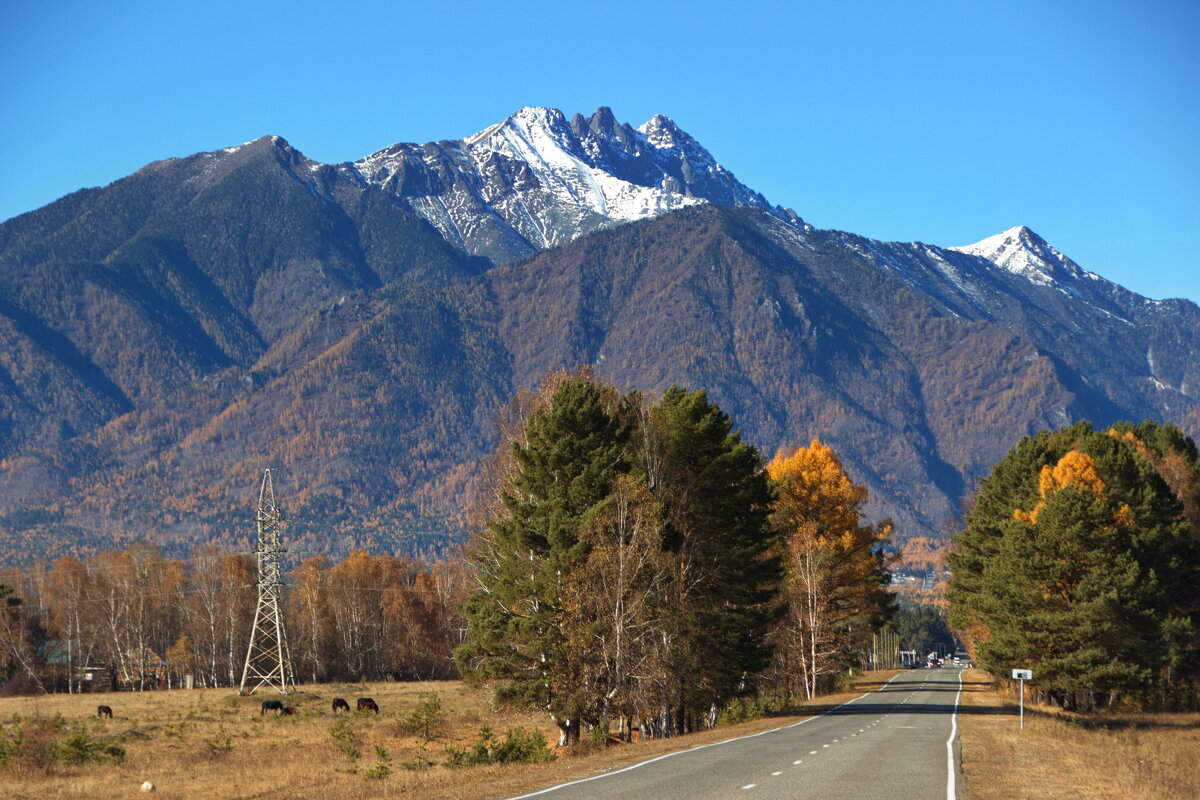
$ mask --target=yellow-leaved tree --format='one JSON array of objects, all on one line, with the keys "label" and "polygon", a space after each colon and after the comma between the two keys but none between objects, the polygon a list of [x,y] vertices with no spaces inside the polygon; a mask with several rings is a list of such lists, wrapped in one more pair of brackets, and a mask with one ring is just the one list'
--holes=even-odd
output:
[{"label": "yellow-leaved tree", "polygon": [[[1038,484],[1040,500],[1032,510],[1027,512],[1018,508],[1013,511],[1014,518],[1029,525],[1036,525],[1040,511],[1045,506],[1048,496],[1069,486],[1081,490],[1089,492],[1096,497],[1103,497],[1107,486],[1100,476],[1093,459],[1085,453],[1075,450],[1069,450],[1058,462],[1055,466],[1044,465],[1041,470]],[[1129,522],[1130,507],[1127,503],[1116,510],[1115,521],[1122,524]]]},{"label": "yellow-leaved tree", "polygon": [[833,449],[814,439],[808,447],[799,447],[790,454],[778,453],[766,468],[775,490],[773,519],[781,533],[786,559],[785,597],[788,609],[776,631],[775,671],[790,695],[812,698],[826,688],[832,675],[852,665],[854,652],[890,614],[892,598],[886,587],[889,580],[887,560],[880,546],[893,529],[890,520],[871,525],[863,522],[863,508],[869,496],[864,486],[853,484]]}]

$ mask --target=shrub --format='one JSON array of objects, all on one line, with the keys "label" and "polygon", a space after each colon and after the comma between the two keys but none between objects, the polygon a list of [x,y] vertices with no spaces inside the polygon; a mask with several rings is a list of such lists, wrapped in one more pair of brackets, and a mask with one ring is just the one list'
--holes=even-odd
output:
[{"label": "shrub", "polygon": [[209,755],[215,757],[223,755],[232,751],[233,747],[230,737],[222,727],[216,734],[205,741]]},{"label": "shrub", "polygon": [[854,691],[855,687],[855,677],[859,674],[857,670],[851,668],[843,672],[838,672],[834,677],[834,691],[838,693],[845,693]]},{"label": "shrub", "polygon": [[485,725],[481,727],[479,739],[467,749],[463,749],[451,746],[446,748],[447,759],[446,764],[453,767],[463,767],[491,763],[491,753],[495,738],[489,726]]},{"label": "shrub", "polygon": [[0,730],[0,769],[8,768],[14,764],[21,749],[23,738],[23,730],[19,727],[11,733],[6,730]]},{"label": "shrub", "polygon": [[609,742],[609,731],[604,727],[600,725],[595,725],[589,729],[586,736],[581,736],[577,743],[573,746],[573,751],[583,754],[592,753],[603,749],[607,747]]},{"label": "shrub", "polygon": [[401,769],[422,772],[438,763],[430,758],[425,748],[424,743],[418,746],[417,756],[410,760],[402,762],[398,765]]},{"label": "shrub", "polygon": [[14,717],[11,730],[6,728],[0,735],[0,768],[16,768],[46,772],[55,764],[76,765],[111,760],[119,763],[125,759],[126,751],[109,737],[93,738],[83,723],[76,723],[69,728],[60,714],[48,719],[38,718],[23,720]]},{"label": "shrub", "polygon": [[330,728],[330,734],[334,741],[335,747],[352,761],[356,761],[360,755],[357,737],[348,719],[343,718],[336,721]]},{"label": "shrub", "polygon": [[65,721],[57,715],[51,719],[29,719],[20,724],[15,733],[16,745],[14,764],[19,767],[37,771],[47,771],[56,762],[56,738],[65,726]]},{"label": "shrub", "polygon": [[93,739],[82,725],[74,725],[61,740],[55,742],[54,749],[56,762],[72,765],[87,763],[99,763],[110,759],[118,763],[122,762],[126,755],[124,748],[105,739]]},{"label": "shrub", "polygon": [[382,779],[391,774],[391,770],[390,766],[391,758],[390,754],[386,748],[381,745],[375,745],[375,750],[377,758],[377,762],[362,774],[365,779],[378,780]]},{"label": "shrub", "polygon": [[506,733],[505,740],[498,745],[493,754],[494,761],[498,763],[539,763],[551,760],[553,756],[548,746],[543,733],[537,730],[527,731],[521,727]]},{"label": "shrub", "polygon": [[721,713],[718,721],[722,724],[735,724],[763,718],[777,710],[775,697],[760,695],[749,698],[735,698]]},{"label": "shrub", "polygon": [[552,760],[553,756],[542,733],[536,730],[526,731],[523,727],[507,731],[503,742],[497,739],[488,725],[481,728],[479,739],[467,749],[448,747],[446,765],[457,767],[496,763],[538,763]]},{"label": "shrub", "polygon": [[442,722],[443,716],[439,695],[435,692],[427,692],[420,695],[421,701],[417,707],[404,718],[402,725],[405,732],[412,735],[420,734],[426,743],[434,737]]}]

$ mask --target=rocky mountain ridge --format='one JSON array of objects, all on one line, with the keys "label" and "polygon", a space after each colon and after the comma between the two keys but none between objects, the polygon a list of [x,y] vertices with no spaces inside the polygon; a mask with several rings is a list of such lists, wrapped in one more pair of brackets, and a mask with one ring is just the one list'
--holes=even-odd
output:
[{"label": "rocky mountain ridge", "polygon": [[277,137],[152,165],[105,188],[84,190],[0,225],[0,562],[97,548],[142,536],[181,550],[202,541],[245,544],[256,469],[276,468],[298,550],[342,551],[353,546],[441,553],[461,538],[482,461],[495,442],[494,420],[510,397],[554,368],[591,364],[622,388],[704,387],[765,453],[819,436],[837,449],[874,498],[871,513],[895,517],[900,536],[935,535],[994,461],[1020,436],[1043,427],[1155,417],[1200,433],[1200,309],[1188,301],[1151,301],[1087,272],[1024,227],[960,248],[876,241],[845,232],[817,230],[743,186],[675,124],[657,116],[639,130],[618,123],[605,108],[588,118],[530,108],[470,138],[433,145],[399,145],[352,164],[317,164]]},{"label": "rocky mountain ridge", "polygon": [[617,122],[610,109],[603,106],[586,119],[577,113],[569,120],[558,110],[526,106],[499,123],[464,139],[423,144],[397,144],[338,169],[386,192],[411,207],[464,252],[502,262],[560,244],[615,223],[649,218],[705,201],[728,206],[756,206],[797,222],[794,212],[772,206],[726,171],[698,142],[663,115],[656,115],[637,129]]}]

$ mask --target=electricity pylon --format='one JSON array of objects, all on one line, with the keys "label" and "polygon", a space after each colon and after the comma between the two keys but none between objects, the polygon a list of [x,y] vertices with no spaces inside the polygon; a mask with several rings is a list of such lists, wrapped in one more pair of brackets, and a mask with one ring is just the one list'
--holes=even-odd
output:
[{"label": "electricity pylon", "polygon": [[270,469],[265,469],[261,487],[256,521],[257,531],[258,600],[240,687],[238,695],[252,694],[261,686],[274,686],[283,695],[296,688],[280,607],[283,584],[280,569],[280,554],[287,551],[281,546],[280,532],[282,520],[275,499]]}]

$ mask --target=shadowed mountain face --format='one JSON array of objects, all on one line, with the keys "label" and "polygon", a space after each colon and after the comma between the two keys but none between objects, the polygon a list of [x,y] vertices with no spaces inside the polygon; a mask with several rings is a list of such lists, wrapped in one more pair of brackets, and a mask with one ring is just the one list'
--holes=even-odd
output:
[{"label": "shadowed mountain face", "polygon": [[[100,548],[141,536],[181,549],[206,540],[239,546],[252,536],[251,506],[260,468],[272,465],[292,524],[286,536],[298,551],[373,547],[431,553],[460,539],[482,460],[495,447],[495,417],[512,395],[554,368],[590,364],[621,388],[704,387],[766,454],[819,437],[840,452],[851,475],[871,489],[874,513],[894,517],[900,536],[936,534],[977,480],[1023,434],[1085,418],[1101,426],[1118,418],[1175,420],[1194,435],[1200,424],[1200,309],[1185,301],[1150,301],[1091,275],[1023,227],[961,249],[880,242],[810,227],[736,183],[688,136],[660,117],[638,130],[618,125],[604,109],[589,119],[523,113],[443,151],[458,156],[502,139],[514,164],[524,142],[547,148],[532,122],[544,121],[557,148],[577,158],[515,190],[529,212],[535,195],[597,216],[593,232],[565,226],[558,247],[523,237],[526,259],[497,264],[477,256],[510,253],[471,245],[412,204],[415,177],[378,179],[362,165],[317,165],[274,136],[225,151],[156,163],[104,189],[84,190],[0,227],[0,563]],[[655,212],[623,225],[615,199],[654,185]],[[504,218],[492,201],[472,231]],[[627,187],[600,179],[620,172]],[[584,191],[588,174],[601,190]]]}]

